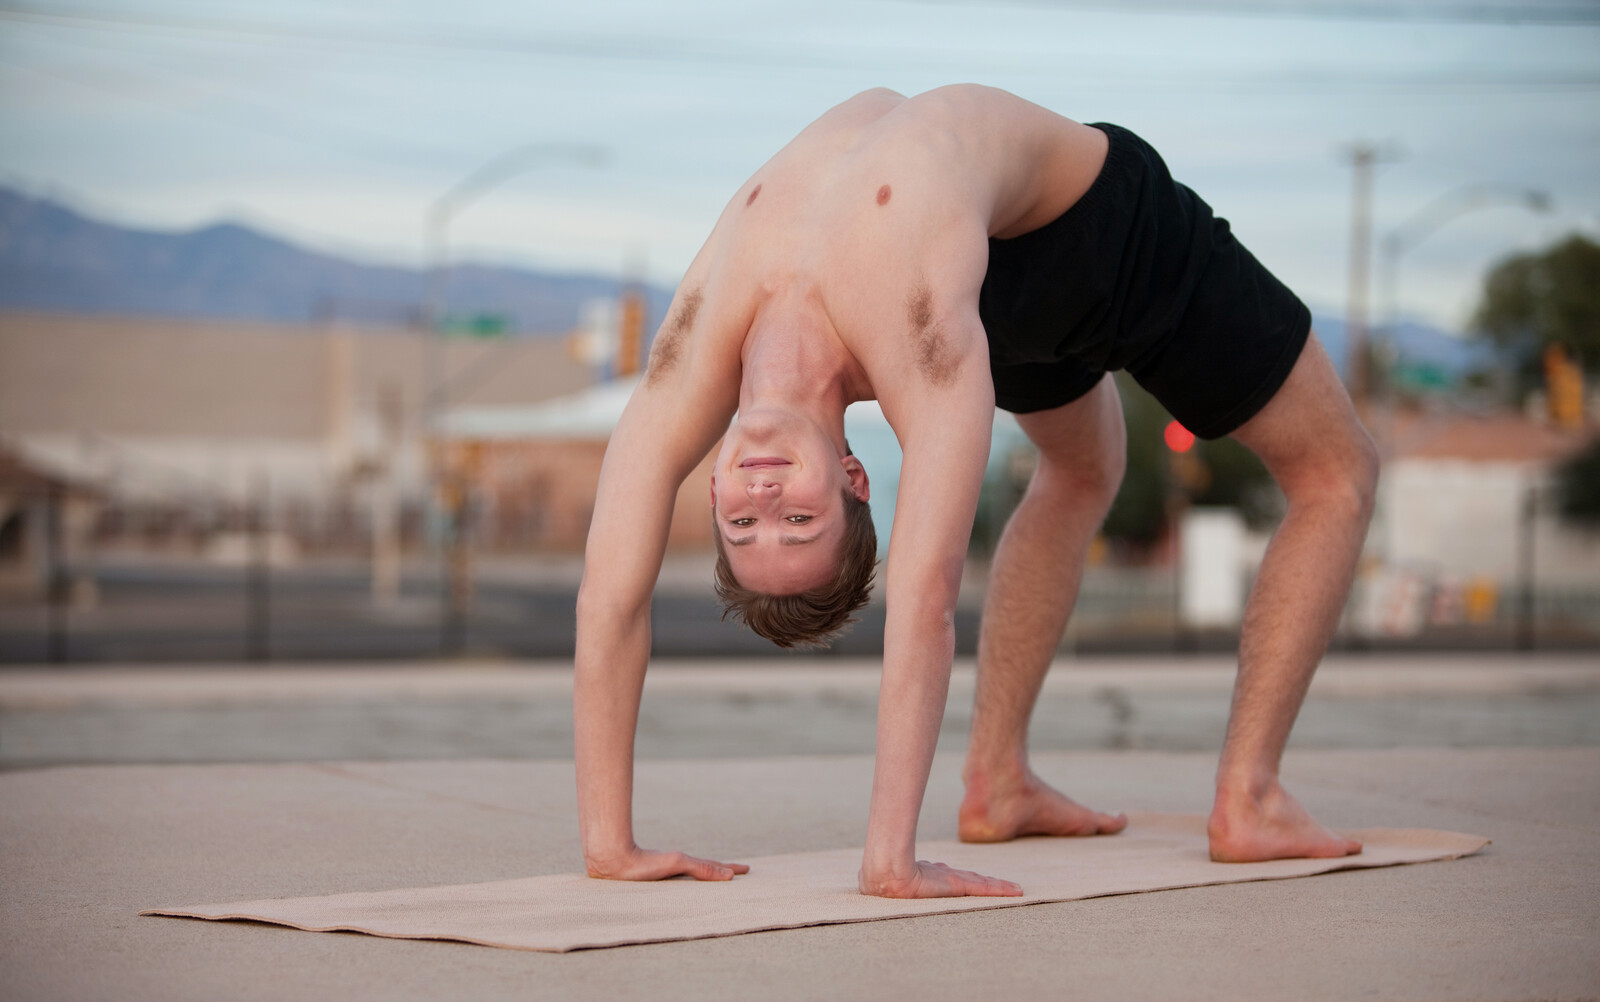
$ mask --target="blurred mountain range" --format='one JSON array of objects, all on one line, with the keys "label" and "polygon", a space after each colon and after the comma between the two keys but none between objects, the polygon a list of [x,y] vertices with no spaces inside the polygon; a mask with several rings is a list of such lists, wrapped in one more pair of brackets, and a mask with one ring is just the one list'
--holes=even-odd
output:
[{"label": "blurred mountain range", "polygon": [[[1400,320],[1392,334],[1395,350],[1395,364],[1412,369],[1431,369],[1449,378],[1506,364],[1492,344],[1486,341],[1472,339],[1414,320]],[[1341,375],[1346,375],[1349,363],[1347,325],[1343,318],[1327,314],[1313,313],[1313,329],[1328,351]]]},{"label": "blurred mountain range", "polygon": [[[131,229],[92,220],[63,205],[0,187],[0,308],[93,313],[275,321],[289,323],[338,322],[396,327],[415,324],[426,283],[422,270],[362,264],[305,249],[241,225],[225,223],[177,233]],[[449,301],[452,316],[493,315],[503,317],[511,332],[558,333],[577,327],[584,302],[618,295],[619,280],[597,275],[551,273],[462,263],[452,268]],[[1403,320],[1393,335],[1402,364],[1430,367],[1450,376],[1495,364],[1491,347],[1424,323]],[[1342,372],[1347,364],[1346,325],[1340,316],[1317,314],[1313,325]],[[652,332],[670,303],[671,290],[647,286],[647,329]]]},{"label": "blurred mountain range", "polygon": [[[420,269],[362,264],[305,249],[239,224],[221,223],[186,232],[160,232],[120,227],[88,218],[64,205],[0,187],[0,308],[68,312],[272,321],[287,323],[336,322],[394,327],[416,324],[425,289],[425,275]],[[448,313],[455,317],[498,315],[512,333],[561,333],[576,327],[586,301],[617,297],[620,280],[598,275],[553,273],[461,263],[451,269]],[[672,290],[646,287],[650,331],[666,311]]]}]

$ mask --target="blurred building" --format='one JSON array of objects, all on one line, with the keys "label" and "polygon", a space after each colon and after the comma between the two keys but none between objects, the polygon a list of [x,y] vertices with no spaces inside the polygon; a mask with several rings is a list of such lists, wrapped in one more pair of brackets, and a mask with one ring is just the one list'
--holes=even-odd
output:
[{"label": "blurred building", "polygon": [[[94,488],[48,472],[5,450],[0,448],[0,597],[13,597],[70,599],[81,605],[93,602],[94,580],[85,572],[89,537],[104,500]],[[77,575],[64,576],[70,566]]]},{"label": "blurred building", "polygon": [[66,315],[0,313],[0,442],[33,467],[95,487],[107,498],[109,519],[230,520],[265,496],[283,518],[303,522],[297,535],[366,537],[363,524],[378,492],[419,510],[428,491],[424,429],[431,418],[455,405],[526,404],[571,393],[592,381],[590,368],[569,356],[563,338],[430,338],[413,331]]},{"label": "blurred building", "polygon": [[1383,418],[1375,430],[1386,444],[1377,515],[1367,551],[1378,560],[1370,569],[1357,603],[1360,628],[1379,635],[1412,635],[1432,626],[1503,623],[1537,606],[1542,618],[1565,620],[1592,629],[1600,620],[1600,533],[1581,529],[1562,520],[1555,512],[1553,474],[1556,466],[1600,433],[1594,425],[1571,428],[1512,410],[1477,414],[1411,409]]},{"label": "blurred building", "polygon": [[1581,531],[1560,521],[1546,502],[1554,466],[1583,447],[1600,429],[1567,429],[1510,411],[1479,415],[1454,413],[1407,413],[1399,415],[1391,432],[1392,452],[1385,465],[1380,488],[1384,496],[1383,546],[1390,563],[1430,568],[1440,573],[1462,576],[1481,575],[1508,582],[1516,579],[1522,566],[1526,523],[1531,513],[1536,570],[1540,583],[1600,585],[1600,534]]},{"label": "blurred building", "polygon": [[[600,384],[571,395],[528,406],[461,406],[441,418],[439,426],[443,467],[459,482],[470,484],[474,543],[487,550],[582,550],[586,539],[606,446],[638,379],[628,378]],[[668,542],[672,548],[709,548],[712,544],[708,494],[714,448],[679,487]]]}]

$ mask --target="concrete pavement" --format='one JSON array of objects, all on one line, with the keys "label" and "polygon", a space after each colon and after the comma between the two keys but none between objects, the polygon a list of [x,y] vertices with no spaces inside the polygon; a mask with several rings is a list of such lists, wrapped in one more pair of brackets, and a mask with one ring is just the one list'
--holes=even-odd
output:
[{"label": "concrete pavement", "polygon": [[[280,734],[279,749],[253,763],[31,767],[15,757],[0,777],[0,995],[8,999],[613,998],[919,999],[1058,998],[1079,995],[1183,999],[1582,999],[1600,997],[1600,743],[1578,717],[1592,716],[1600,668],[1569,658],[1333,664],[1320,677],[1305,723],[1327,709],[1323,738],[1291,750],[1284,774],[1317,815],[1337,826],[1437,827],[1491,836],[1495,843],[1478,858],[1301,879],[554,956],[136,916],[145,906],[480,881],[579,868],[570,761],[482,758],[453,738],[459,723],[433,733],[429,748],[403,736],[373,741],[371,757],[390,761],[313,760],[284,750],[311,740],[308,729]],[[662,665],[651,673],[657,730],[638,770],[636,815],[641,842],[729,858],[861,844],[871,758],[850,747],[872,702],[868,665],[785,662],[783,670]],[[137,733],[141,712],[160,711],[217,737],[241,707],[277,709],[260,719],[280,722],[317,708],[344,707],[344,716],[319,718],[355,728],[368,709],[395,706],[456,711],[473,701],[559,706],[568,685],[558,668],[355,669],[342,672],[123,671],[0,675],[0,749],[24,713],[61,721],[94,706]],[[1087,701],[1098,740],[1120,733],[1142,741],[1161,721],[1159,696],[1178,708],[1167,714],[1198,734],[1228,670],[1220,662],[1071,663],[1052,675],[1049,696],[1064,707]],[[1038,767],[1075,795],[1102,808],[1205,811],[1214,749],[1047,750]],[[925,839],[953,837],[960,744],[939,754],[921,830]],[[173,761],[163,749],[185,734],[144,726],[142,743],[106,739],[88,755],[57,750],[39,759],[112,762]],[[241,757],[271,751],[265,728],[233,750]],[[796,754],[807,721],[823,723]]]},{"label": "concrete pavement", "polygon": [[[0,769],[72,764],[571,757],[570,662],[447,662],[432,664],[82,668],[0,672]],[[1600,662],[1572,655],[1528,657],[1489,656],[1332,656],[1319,672],[1295,733],[1296,748],[1600,746]],[[878,667],[872,660],[659,661],[648,676],[639,732],[639,755],[648,758],[870,753],[874,747]],[[1205,751],[1221,747],[1234,671],[1226,658],[1082,658],[1063,660],[1047,678],[1031,732],[1035,749]],[[944,750],[964,749],[971,713],[974,670],[964,659],[954,671],[941,741]]]}]

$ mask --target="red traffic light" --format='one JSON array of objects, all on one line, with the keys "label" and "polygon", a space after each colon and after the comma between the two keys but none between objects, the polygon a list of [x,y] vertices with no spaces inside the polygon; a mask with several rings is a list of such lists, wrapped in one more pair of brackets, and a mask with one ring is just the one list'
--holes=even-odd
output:
[{"label": "red traffic light", "polygon": [[1196,436],[1175,420],[1171,420],[1166,426],[1163,433],[1164,441],[1169,448],[1175,452],[1182,453],[1186,452],[1195,444]]}]

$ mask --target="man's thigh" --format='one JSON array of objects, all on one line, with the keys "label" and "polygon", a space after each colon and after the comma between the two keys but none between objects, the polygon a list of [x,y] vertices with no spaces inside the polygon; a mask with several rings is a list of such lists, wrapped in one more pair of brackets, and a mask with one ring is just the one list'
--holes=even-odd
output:
[{"label": "man's thigh", "polygon": [[1310,489],[1331,479],[1361,485],[1375,479],[1377,459],[1373,443],[1354,410],[1352,402],[1320,341],[1312,334],[1285,382],[1261,410],[1231,434],[1258,455],[1286,493],[1300,487]]},{"label": "man's thigh", "polygon": [[1052,475],[1063,475],[1109,487],[1113,494],[1120,481],[1126,458],[1126,436],[1120,399],[1113,377],[1105,373],[1088,393],[1071,402],[1055,408],[1015,415],[1018,424],[1040,452],[1041,470]]}]

